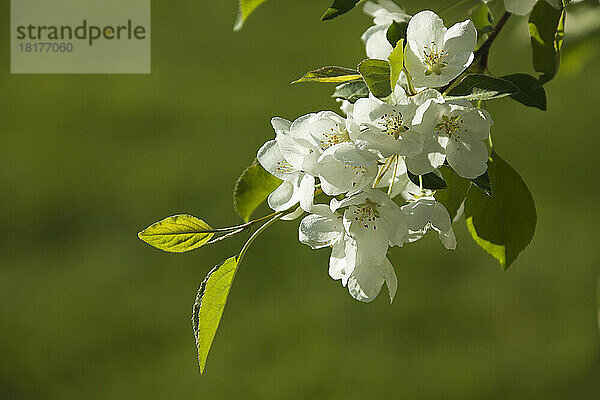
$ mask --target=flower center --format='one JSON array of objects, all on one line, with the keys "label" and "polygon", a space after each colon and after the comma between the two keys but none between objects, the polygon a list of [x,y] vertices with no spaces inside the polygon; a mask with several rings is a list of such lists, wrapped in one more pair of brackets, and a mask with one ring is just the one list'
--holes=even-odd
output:
[{"label": "flower center", "polygon": [[427,68],[425,75],[428,76],[433,74],[437,75],[441,75],[441,70],[448,65],[447,61],[445,60],[448,54],[444,49],[439,49],[436,43],[432,41],[430,46],[425,46],[423,53],[425,59],[425,63]]},{"label": "flower center", "polygon": [[404,125],[403,116],[400,112],[394,109],[390,114],[386,113],[381,116],[379,123],[382,127],[382,132],[395,138],[398,139],[402,133],[406,132],[409,128]]},{"label": "flower center", "polygon": [[296,172],[296,169],[293,167],[286,161],[281,161],[276,163],[276,171],[280,173],[286,174],[290,174]]},{"label": "flower center", "polygon": [[367,198],[364,203],[358,205],[353,212],[354,216],[354,220],[364,228],[376,230],[376,221],[380,216],[378,208],[379,208],[379,204],[376,203]]},{"label": "flower center", "polygon": [[468,131],[462,127],[463,121],[460,116],[454,116],[450,117],[446,115],[442,115],[442,121],[435,126],[436,131],[437,130],[436,134],[444,133],[446,135],[450,138],[456,141],[460,138],[460,134]]},{"label": "flower center", "polygon": [[324,151],[328,148],[334,145],[341,143],[350,141],[350,138],[348,132],[339,128],[339,127],[334,128],[332,127],[329,132],[324,132],[320,141],[321,145],[321,149]]}]

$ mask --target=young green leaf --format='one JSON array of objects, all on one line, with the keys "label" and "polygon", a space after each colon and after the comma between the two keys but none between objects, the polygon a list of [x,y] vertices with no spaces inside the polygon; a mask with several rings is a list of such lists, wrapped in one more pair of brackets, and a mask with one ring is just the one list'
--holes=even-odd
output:
[{"label": "young green leaf", "polygon": [[535,107],[543,111],[547,110],[547,99],[545,90],[536,78],[530,75],[521,73],[507,75],[500,78],[510,82],[514,85],[519,88],[519,93],[509,96],[524,105],[531,107]]},{"label": "young green leaf", "polygon": [[445,206],[449,213],[453,221],[456,217],[459,209],[466,197],[468,191],[471,185],[470,181],[461,177],[451,168],[447,166],[441,166],[440,171],[446,183],[447,187],[446,189],[437,190],[435,196],[437,201]]},{"label": "young green leaf", "polygon": [[494,19],[491,12],[489,8],[486,4],[478,5],[472,13],[471,19],[474,24],[480,35],[483,34],[490,33],[494,31]]},{"label": "young green leaf", "polygon": [[395,46],[393,50],[388,59],[391,70],[391,88],[395,87],[399,79],[400,74],[404,67],[404,39],[400,39]]},{"label": "young green leaf", "polygon": [[488,169],[492,187],[492,195],[488,196],[480,189],[473,187],[469,190],[465,205],[465,212],[467,227],[476,243],[488,253],[498,260],[503,269],[508,269],[517,258],[520,252],[526,248],[533,238],[536,229],[537,219],[535,204],[532,196],[522,178],[508,163],[495,153],[493,153],[488,164]]},{"label": "young green leaf", "polygon": [[333,66],[326,66],[309,72],[299,79],[292,82],[294,84],[304,82],[316,82],[335,83],[339,83],[361,79],[361,75],[355,70],[349,68]]},{"label": "young green leaf", "polygon": [[566,11],[562,3],[558,4],[554,6],[545,1],[538,1],[529,17],[529,25],[533,54],[533,64],[536,71],[543,74],[539,79],[540,84],[545,84],[554,78],[559,70],[561,50],[564,36],[564,24],[566,15]]},{"label": "young green leaf", "polygon": [[201,375],[204,372],[206,361],[222,316],[228,297],[230,290],[238,265],[238,257],[234,256],[212,269],[200,286],[197,293],[193,307],[192,321],[192,325],[198,352],[198,361]]},{"label": "young green leaf", "polygon": [[324,21],[332,19],[349,11],[357,5],[360,0],[334,0],[332,4],[321,17],[321,21]]},{"label": "young green leaf", "polygon": [[237,181],[234,190],[234,207],[237,213],[243,218],[245,222],[249,221],[250,217],[255,210],[269,195],[274,190],[283,182],[269,173],[257,162],[255,162],[243,172]]},{"label": "young green leaf", "polygon": [[385,60],[373,59],[366,59],[359,64],[357,68],[373,95],[380,99],[384,99],[391,95],[392,91],[391,82],[391,71],[389,63]]},{"label": "young green leaf", "polygon": [[359,80],[347,82],[337,86],[332,96],[337,99],[343,99],[348,101],[351,103],[355,103],[358,99],[363,98],[367,98],[369,95],[369,90],[365,82],[361,79]]},{"label": "young green leaf", "polygon": [[154,247],[167,252],[182,253],[196,249],[204,245],[211,239],[214,234],[211,227],[205,222],[193,216],[184,214],[168,217],[155,223],[139,233],[138,238]]},{"label": "young green leaf", "polygon": [[243,26],[246,20],[251,13],[260,5],[267,0],[239,0],[239,8],[238,15],[236,19],[234,27],[234,31],[239,31]]},{"label": "young green leaf", "polygon": [[486,75],[476,74],[466,76],[457,86],[449,90],[447,100],[463,99],[472,101],[497,99],[515,94],[519,92],[519,88],[514,85],[510,82],[506,80]]},{"label": "young green leaf", "polygon": [[419,179],[419,175],[416,175],[407,170],[408,177],[415,185],[420,186],[422,181],[422,188],[432,190],[445,189],[447,188],[447,184],[442,175],[442,174],[436,171],[424,175],[420,175],[421,179]]},{"label": "young green leaf", "polygon": [[408,21],[395,22],[397,21],[393,21],[389,27],[386,32],[386,37],[388,41],[392,46],[392,47],[396,47],[398,41],[402,39],[406,40],[407,31],[408,25]]}]

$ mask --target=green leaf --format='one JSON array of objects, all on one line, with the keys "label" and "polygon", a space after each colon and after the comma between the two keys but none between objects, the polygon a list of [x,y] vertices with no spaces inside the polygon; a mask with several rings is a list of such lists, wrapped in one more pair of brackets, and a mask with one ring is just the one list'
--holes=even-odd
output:
[{"label": "green leaf", "polygon": [[321,17],[321,21],[324,21],[332,19],[349,11],[357,5],[360,0],[334,0],[332,4]]},{"label": "green leaf", "polygon": [[251,13],[260,5],[267,0],[239,0],[239,8],[238,15],[234,27],[234,31],[239,31],[243,26],[246,20]]},{"label": "green leaf", "polygon": [[331,97],[347,100],[352,103],[355,103],[358,99],[363,98],[367,98],[369,95],[369,90],[365,82],[361,79],[355,81],[347,82],[337,86],[335,91]]},{"label": "green leaf", "polygon": [[472,12],[471,19],[474,24],[480,35],[483,34],[490,33],[494,31],[494,20],[491,12],[489,8],[485,3],[479,6]]},{"label": "green leaf", "polygon": [[143,241],[154,247],[167,252],[182,253],[196,249],[204,245],[211,239],[214,234],[211,227],[205,222],[193,216],[184,214],[168,217],[155,223],[142,231],[138,233],[138,237]]},{"label": "green leaf", "polygon": [[391,87],[394,88],[398,81],[400,74],[403,69],[404,65],[404,39],[400,39],[393,50],[388,59],[391,71]]},{"label": "green leaf", "polygon": [[[447,185],[441,173],[437,171],[422,175],[421,176],[422,184],[422,188],[431,190],[446,189]],[[421,182],[420,181],[419,176],[407,171],[408,177],[415,185],[420,186]]]},{"label": "green leaf", "polygon": [[228,297],[233,280],[235,276],[238,265],[238,257],[235,256],[228,259],[220,265],[211,270],[199,287],[193,307],[192,324],[198,352],[198,361],[201,375],[204,372],[206,361],[222,316]]},{"label": "green leaf", "polygon": [[488,170],[485,173],[476,178],[471,180],[473,184],[483,191],[489,196],[491,196],[492,192],[492,188]]},{"label": "green leaf", "polygon": [[441,166],[440,171],[446,183],[447,187],[446,189],[437,190],[435,196],[437,201],[444,205],[448,211],[453,221],[456,217],[459,209],[466,197],[468,191],[471,185],[470,181],[461,177],[451,168],[447,166]]},{"label": "green leaf", "polygon": [[527,106],[534,107],[544,111],[547,109],[547,100],[546,93],[544,88],[535,77],[527,74],[518,73],[500,77],[503,79],[509,81],[514,85],[519,88],[519,93],[510,96],[515,100]]},{"label": "green leaf", "polygon": [[541,84],[545,84],[554,78],[559,70],[560,62],[560,56],[564,35],[564,24],[566,13],[564,6],[553,6],[544,1],[539,1],[534,8],[529,18],[529,25],[533,54],[533,61],[534,69],[542,74],[539,80]]},{"label": "green leaf", "polygon": [[488,168],[492,189],[492,195],[488,196],[480,189],[472,187],[466,199],[465,208],[466,221],[468,229],[476,243],[488,253],[498,260],[503,269],[508,269],[517,258],[520,252],[526,248],[533,238],[536,229],[537,219],[535,204],[532,196],[522,178],[508,163],[494,152],[489,161]]},{"label": "green leaf", "polygon": [[391,82],[391,71],[389,63],[385,60],[373,59],[366,59],[359,64],[357,68],[373,95],[380,99],[384,99],[391,95],[392,91]]},{"label": "green leaf", "polygon": [[349,68],[333,66],[327,66],[308,72],[301,78],[292,82],[294,84],[304,82],[316,82],[335,83],[339,83],[361,79],[361,75],[359,75],[357,71]]},{"label": "green leaf", "polygon": [[386,36],[388,41],[392,46],[392,47],[396,47],[397,43],[402,39],[406,39],[408,25],[408,21],[395,22],[397,21],[393,21],[386,32]]},{"label": "green leaf", "polygon": [[515,94],[519,92],[518,88],[510,82],[506,80],[485,75],[477,74],[473,74],[467,76],[456,86],[449,91],[447,98],[448,100],[463,99],[472,101],[497,99]]},{"label": "green leaf", "polygon": [[280,185],[282,181],[269,173],[256,161],[254,164],[247,168],[237,180],[234,190],[234,207],[237,213],[247,222],[252,214],[259,205]]}]

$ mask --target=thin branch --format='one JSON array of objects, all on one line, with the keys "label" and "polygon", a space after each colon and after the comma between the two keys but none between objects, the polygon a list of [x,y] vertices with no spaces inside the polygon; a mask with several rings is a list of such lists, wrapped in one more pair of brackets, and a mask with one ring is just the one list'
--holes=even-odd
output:
[{"label": "thin branch", "polygon": [[[498,22],[493,32],[489,36],[479,49],[475,51],[473,65],[477,65],[480,71],[487,71],[488,66],[489,52],[492,45],[512,14],[509,12],[505,12]],[[467,74],[468,70],[460,75],[445,86],[439,89],[441,93],[446,93],[451,86],[456,82]]]}]

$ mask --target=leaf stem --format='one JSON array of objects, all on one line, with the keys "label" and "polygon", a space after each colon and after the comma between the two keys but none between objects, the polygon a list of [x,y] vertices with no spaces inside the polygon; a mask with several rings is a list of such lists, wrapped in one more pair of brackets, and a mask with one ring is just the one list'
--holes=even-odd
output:
[{"label": "leaf stem", "polygon": [[285,212],[278,212],[268,221],[264,224],[255,232],[251,235],[242,248],[239,254],[237,260],[239,266],[248,249],[257,237],[261,234],[269,227],[283,217]]}]

